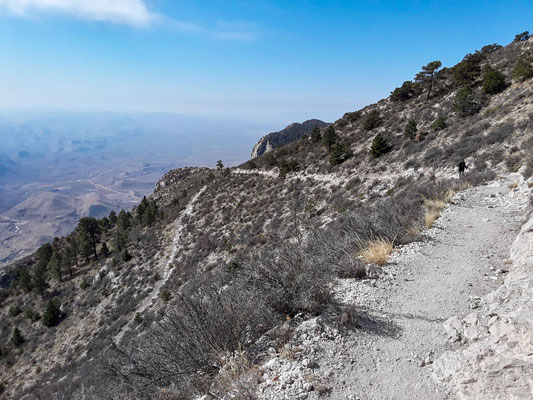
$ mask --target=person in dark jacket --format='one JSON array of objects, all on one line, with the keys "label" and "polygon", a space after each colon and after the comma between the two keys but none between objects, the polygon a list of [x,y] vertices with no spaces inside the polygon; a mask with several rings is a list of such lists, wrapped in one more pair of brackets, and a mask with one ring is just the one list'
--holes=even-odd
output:
[{"label": "person in dark jacket", "polygon": [[459,176],[460,179],[464,177],[465,170],[467,169],[467,166],[464,159],[463,159],[459,162],[458,166]]}]

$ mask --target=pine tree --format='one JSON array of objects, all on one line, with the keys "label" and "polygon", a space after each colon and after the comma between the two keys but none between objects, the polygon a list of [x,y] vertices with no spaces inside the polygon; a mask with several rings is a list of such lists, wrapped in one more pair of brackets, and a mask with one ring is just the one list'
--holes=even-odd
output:
[{"label": "pine tree", "polygon": [[331,149],[329,161],[331,165],[337,165],[341,163],[353,155],[353,153],[350,148],[350,147],[345,144],[341,143],[335,143]]},{"label": "pine tree", "polygon": [[56,251],[55,250],[49,262],[47,267],[50,272],[54,278],[60,282],[62,281],[62,256],[60,252]]},{"label": "pine tree", "polygon": [[138,220],[141,222],[142,222],[144,213],[145,213],[149,205],[146,196],[143,196],[143,198],[138,206],[136,211]]},{"label": "pine tree", "polygon": [[26,292],[30,292],[32,289],[32,277],[27,267],[21,267],[16,270],[15,277],[15,281],[18,287],[25,290]]},{"label": "pine tree", "polygon": [[114,233],[112,242],[113,250],[116,252],[121,252],[124,248],[127,242],[127,233],[119,228],[117,228]]},{"label": "pine tree", "polygon": [[216,166],[218,170],[222,170],[224,167],[224,166],[221,160],[218,160],[216,164]]},{"label": "pine tree", "polygon": [[47,287],[47,280],[46,267],[40,265],[36,265],[33,271],[32,282],[34,288],[39,291],[43,299],[45,295],[45,291]]},{"label": "pine tree", "polygon": [[445,129],[447,126],[446,122],[444,117],[440,116],[433,122],[432,127],[433,130],[438,131]]},{"label": "pine tree", "polygon": [[46,243],[38,249],[37,254],[38,264],[43,267],[46,267],[51,258],[53,253],[53,249],[51,244],[50,243]]},{"label": "pine tree", "polygon": [[109,250],[106,242],[103,242],[102,246],[101,251],[102,256],[105,258],[109,255]]},{"label": "pine tree", "polygon": [[311,138],[314,143],[316,143],[320,142],[322,138],[321,134],[320,129],[317,125],[315,125],[311,133]]},{"label": "pine tree", "polygon": [[77,268],[79,268],[78,257],[78,244],[76,238],[73,236],[71,236],[68,240],[69,245],[69,249],[72,255]]},{"label": "pine tree", "polygon": [[377,134],[374,138],[371,145],[370,150],[371,155],[375,158],[379,157],[384,154],[391,150],[391,146],[388,143],[386,139],[381,136],[381,134]]},{"label": "pine tree", "polygon": [[62,257],[63,263],[63,267],[68,268],[70,277],[74,276],[73,275],[72,266],[74,256],[70,247],[67,247],[64,252]]},{"label": "pine tree", "polygon": [[417,122],[415,120],[411,119],[412,120],[409,120],[404,132],[405,136],[411,140],[413,140],[415,137],[418,130],[417,126]]},{"label": "pine tree", "polygon": [[422,71],[419,72],[415,77],[415,82],[421,84],[427,88],[427,95],[426,99],[430,98],[434,83],[436,78],[438,74],[438,70],[440,69],[442,65],[441,61],[435,60],[437,61],[433,61],[422,67]]},{"label": "pine tree", "polygon": [[333,145],[334,145],[337,140],[337,135],[336,135],[334,127],[331,125],[329,125],[324,132],[323,137],[323,142],[324,146],[328,148],[330,152]]},{"label": "pine tree", "polygon": [[10,340],[13,345],[17,347],[18,347],[24,343],[26,341],[25,340],[20,330],[16,327],[15,327],[13,331],[13,333]]},{"label": "pine tree", "polygon": [[126,212],[122,209],[119,213],[117,220],[117,226],[121,229],[125,231],[129,229],[130,225],[130,214]]},{"label": "pine tree", "polygon": [[496,94],[502,92],[507,86],[506,80],[504,75],[500,72],[487,65],[483,71],[483,79],[482,86],[484,93],[491,94]]},{"label": "pine tree", "polygon": [[100,239],[101,229],[96,219],[91,217],[85,217],[80,220],[76,229],[79,233],[85,240],[89,242],[92,248],[95,260],[99,259],[96,250],[96,246]]},{"label": "pine tree", "polygon": [[517,81],[524,81],[533,78],[533,59],[530,55],[526,54],[522,54],[518,59],[515,64],[512,73],[512,78]]},{"label": "pine tree", "polygon": [[115,212],[116,211],[111,211],[109,215],[109,221],[112,226],[114,226],[117,222],[117,216]]},{"label": "pine tree", "polygon": [[49,300],[45,309],[42,314],[42,321],[45,326],[50,327],[56,326],[60,321],[61,317],[61,313],[59,301],[55,298]]}]

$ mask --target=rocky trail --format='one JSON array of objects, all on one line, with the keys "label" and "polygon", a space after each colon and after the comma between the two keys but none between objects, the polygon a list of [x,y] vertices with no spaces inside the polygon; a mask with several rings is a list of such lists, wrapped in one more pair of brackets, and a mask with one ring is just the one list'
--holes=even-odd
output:
[{"label": "rocky trail", "polygon": [[434,379],[433,363],[446,351],[460,346],[457,342],[451,341],[444,327],[446,321],[455,315],[462,319],[483,305],[482,297],[501,285],[510,268],[509,251],[525,220],[530,190],[525,182],[513,189],[508,186],[519,179],[519,175],[513,175],[490,184],[466,190],[456,196],[431,229],[425,232],[423,241],[409,244],[397,250],[385,267],[374,271],[379,279],[354,280],[350,279],[340,280],[336,286],[337,297],[343,303],[356,305],[352,325],[343,327],[322,317],[306,321],[299,325],[284,354],[279,354],[264,365],[263,382],[260,386],[261,398],[268,399],[318,398],[343,399],[406,399],[456,399],[455,393]]}]

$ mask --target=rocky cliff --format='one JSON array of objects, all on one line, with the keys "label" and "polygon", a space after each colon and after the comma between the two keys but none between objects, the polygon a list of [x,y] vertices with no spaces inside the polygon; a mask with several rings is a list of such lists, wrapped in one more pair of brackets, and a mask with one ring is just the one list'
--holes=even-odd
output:
[{"label": "rocky cliff", "polygon": [[254,147],[251,154],[251,158],[257,157],[269,152],[276,148],[290,143],[302,138],[302,137],[311,133],[312,129],[316,126],[322,128],[328,125],[327,123],[316,119],[312,119],[301,123],[292,123],[284,129],[280,131],[270,133],[262,137]]}]

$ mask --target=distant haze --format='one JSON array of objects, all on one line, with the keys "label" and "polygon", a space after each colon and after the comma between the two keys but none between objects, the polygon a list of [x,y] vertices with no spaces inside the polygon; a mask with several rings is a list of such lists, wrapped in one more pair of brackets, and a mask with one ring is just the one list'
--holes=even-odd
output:
[{"label": "distant haze", "polygon": [[67,234],[75,227],[78,219],[84,216],[103,217],[113,210],[130,209],[145,195],[150,195],[158,179],[170,169],[186,166],[214,166],[219,158],[229,167],[247,159],[254,144],[264,133],[281,126],[217,119],[207,119],[174,114],[56,113],[30,113],[0,114],[0,241],[0,265],[24,255],[42,243]]}]

